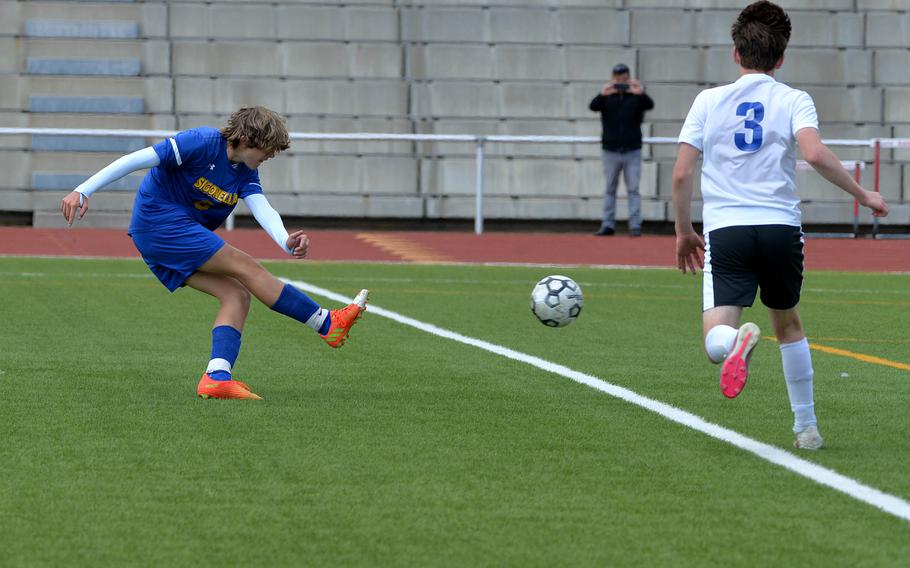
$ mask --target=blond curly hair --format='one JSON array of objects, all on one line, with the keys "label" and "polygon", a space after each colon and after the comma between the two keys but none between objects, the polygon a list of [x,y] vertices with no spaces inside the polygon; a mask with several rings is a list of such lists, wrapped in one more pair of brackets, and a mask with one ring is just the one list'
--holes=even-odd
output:
[{"label": "blond curly hair", "polygon": [[233,148],[237,147],[244,138],[248,147],[276,153],[288,149],[290,145],[285,119],[273,111],[262,106],[242,107],[231,114],[225,127],[220,130],[222,134]]}]

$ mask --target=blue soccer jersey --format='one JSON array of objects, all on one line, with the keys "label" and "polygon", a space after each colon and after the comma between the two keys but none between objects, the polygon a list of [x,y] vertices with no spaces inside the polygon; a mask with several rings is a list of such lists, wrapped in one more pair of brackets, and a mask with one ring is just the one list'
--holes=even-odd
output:
[{"label": "blue soccer jersey", "polygon": [[182,132],[153,146],[160,160],[159,165],[151,169],[142,182],[136,196],[129,233],[150,231],[165,227],[178,226],[192,220],[212,231],[220,226],[234,208],[239,199],[262,192],[258,171],[249,169],[244,163],[234,164],[227,159],[227,142],[218,129],[203,127]]}]

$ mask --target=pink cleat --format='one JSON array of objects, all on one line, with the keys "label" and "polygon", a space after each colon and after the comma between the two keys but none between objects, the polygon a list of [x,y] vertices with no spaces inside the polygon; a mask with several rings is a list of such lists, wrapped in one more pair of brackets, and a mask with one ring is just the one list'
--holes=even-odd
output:
[{"label": "pink cleat", "polygon": [[731,399],[737,397],[743,389],[747,381],[748,375],[748,365],[753,351],[761,336],[760,328],[755,323],[747,322],[740,327],[732,350],[722,365],[720,377],[720,389],[726,397]]}]

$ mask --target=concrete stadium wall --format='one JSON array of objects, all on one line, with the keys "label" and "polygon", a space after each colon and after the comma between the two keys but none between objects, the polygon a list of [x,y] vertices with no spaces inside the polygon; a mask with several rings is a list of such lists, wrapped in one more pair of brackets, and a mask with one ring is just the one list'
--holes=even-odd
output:
[{"label": "concrete stadium wall", "polygon": [[[646,135],[675,137],[696,94],[705,88],[737,79],[728,29],[743,2],[730,0],[250,0],[114,2],[23,2],[0,0],[0,126],[177,129],[219,124],[240,105],[262,104],[284,114],[292,131],[428,133],[598,135],[601,123],[586,107],[618,61],[628,63],[656,103],[642,128]],[[910,136],[910,14],[910,0],[785,0],[794,28],[786,63],[776,77],[810,93],[817,103],[824,138]],[[263,168],[262,177],[276,206],[287,216],[347,216],[437,219],[473,217],[474,147],[469,144],[393,142],[302,142]],[[485,215],[491,218],[599,220],[603,183],[597,145],[487,144]],[[36,224],[57,224],[51,214],[64,191],[123,153],[156,141],[140,139],[70,139],[18,136],[0,138],[0,164],[8,174],[0,182],[0,211],[34,211]],[[646,147],[642,191],[647,222],[671,222],[670,181],[675,146]],[[850,199],[812,172],[798,175],[808,223],[851,222]],[[896,206],[886,223],[908,225],[910,149],[883,152],[882,191]],[[101,226],[126,222],[136,175],[92,202]],[[841,158],[872,160],[870,148],[836,148]]]}]

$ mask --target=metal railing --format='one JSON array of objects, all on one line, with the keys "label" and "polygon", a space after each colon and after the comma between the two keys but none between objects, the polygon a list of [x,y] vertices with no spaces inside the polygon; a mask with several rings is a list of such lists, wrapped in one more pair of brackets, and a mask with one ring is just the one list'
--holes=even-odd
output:
[{"label": "metal railing", "polygon": [[[484,195],[484,181],[483,174],[486,143],[540,144],[600,144],[600,136],[541,136],[448,134],[352,133],[311,133],[291,132],[290,140],[309,141],[385,141],[460,143],[471,143],[475,145],[475,207],[474,230],[477,235],[483,233],[484,225],[483,205]],[[176,135],[179,131],[165,130],[84,129],[62,128],[0,127],[0,135],[33,135],[152,138],[162,139]],[[874,148],[874,190],[879,191],[881,149],[910,148],[910,138],[873,138],[869,139],[831,139],[822,141],[829,146],[863,147]],[[857,179],[866,162],[859,160],[841,161],[847,171],[853,171]],[[678,140],[674,137],[643,137],[643,144],[676,144]],[[858,227],[858,204],[854,203],[854,228]],[[233,214],[225,225],[229,230],[233,228]],[[877,232],[878,219],[875,217],[873,233]],[[805,167],[805,162],[801,162],[799,167]]]}]

